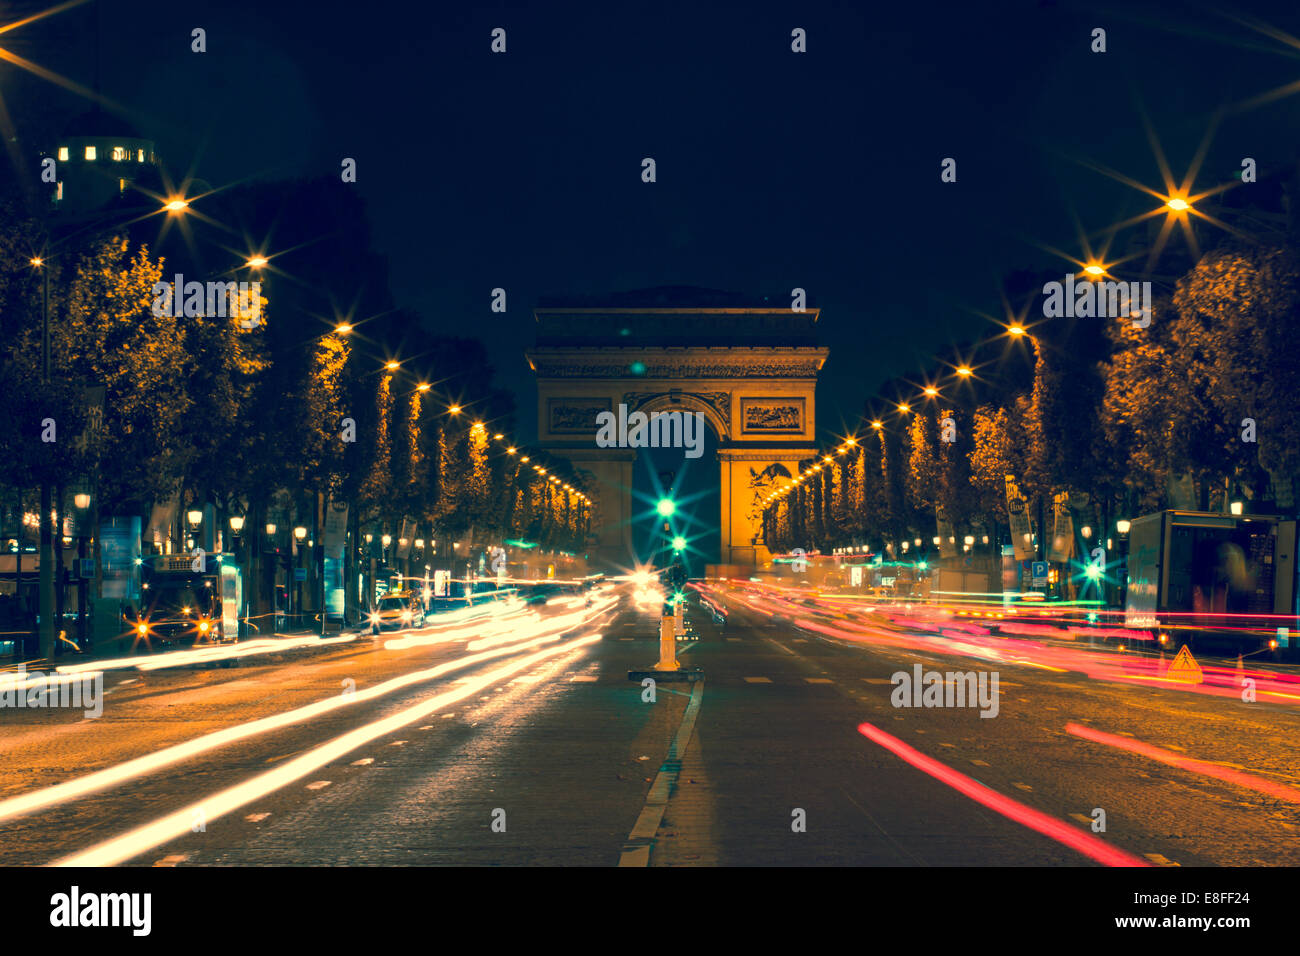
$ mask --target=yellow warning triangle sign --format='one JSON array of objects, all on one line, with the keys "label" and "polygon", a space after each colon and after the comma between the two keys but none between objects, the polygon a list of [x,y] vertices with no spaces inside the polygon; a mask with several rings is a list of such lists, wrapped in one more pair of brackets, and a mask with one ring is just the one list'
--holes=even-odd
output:
[{"label": "yellow warning triangle sign", "polygon": [[1174,660],[1168,669],[1165,676],[1169,679],[1184,682],[1198,684],[1203,683],[1203,673],[1201,667],[1193,658],[1185,644],[1179,650]]}]

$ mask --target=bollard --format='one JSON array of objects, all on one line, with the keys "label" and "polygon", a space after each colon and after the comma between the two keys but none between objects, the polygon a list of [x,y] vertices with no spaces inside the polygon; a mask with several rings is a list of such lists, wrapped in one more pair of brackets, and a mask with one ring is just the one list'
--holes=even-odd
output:
[{"label": "bollard", "polygon": [[681,668],[675,657],[675,617],[665,616],[661,620],[660,647],[660,659],[654,669],[662,671],[675,671]]}]

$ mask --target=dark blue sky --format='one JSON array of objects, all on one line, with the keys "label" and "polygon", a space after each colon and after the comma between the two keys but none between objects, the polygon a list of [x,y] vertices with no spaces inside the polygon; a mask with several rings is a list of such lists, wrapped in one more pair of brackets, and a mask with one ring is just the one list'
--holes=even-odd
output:
[{"label": "dark blue sky", "polygon": [[[1300,78],[1298,51],[1208,7],[1044,3],[859,5],[843,3],[623,4],[376,4],[103,0],[103,89],[160,148],[174,170],[192,167],[210,183],[337,171],[342,156],[356,157],[378,247],[389,256],[393,292],[435,329],[486,338],[500,378],[518,390],[523,438],[529,437],[534,390],[522,351],[532,338],[531,308],[540,293],[591,293],[672,283],[780,295],[803,286],[823,310],[823,342],[832,349],[819,394],[822,431],[840,431],[884,380],[919,372],[956,342],[995,331],[975,310],[998,311],[999,278],[1017,268],[1068,270],[1039,244],[1079,255],[1075,218],[1090,232],[1155,205],[1153,201],[1081,164],[1086,159],[1158,187],[1161,178],[1141,120],[1145,110],[1177,176],[1185,172],[1214,112]],[[1300,95],[1229,115],[1217,130],[1197,187],[1226,181],[1250,155],[1263,167],[1295,161]],[[4,36],[8,48],[81,83],[93,83],[93,4]],[[1274,27],[1300,35],[1295,5],[1246,5]],[[509,292],[509,314],[490,313],[490,291],[499,285]],[[196,25],[208,30],[208,53],[191,54],[189,32]],[[958,183],[939,182],[943,157],[958,159]],[[507,29],[508,53],[490,54],[490,31]],[[1090,53],[1090,31],[1107,29],[1108,53]],[[789,51],[793,27],[807,29],[808,53]],[[641,159],[658,163],[658,183],[640,182]],[[69,113],[85,107],[68,95]]]}]

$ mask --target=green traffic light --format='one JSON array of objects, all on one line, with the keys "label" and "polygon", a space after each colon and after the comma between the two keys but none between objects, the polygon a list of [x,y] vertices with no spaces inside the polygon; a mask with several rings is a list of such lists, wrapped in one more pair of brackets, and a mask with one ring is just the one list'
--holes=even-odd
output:
[{"label": "green traffic light", "polygon": [[675,502],[670,498],[661,498],[658,502],[656,507],[659,514],[664,517],[670,517],[675,514],[676,509]]}]

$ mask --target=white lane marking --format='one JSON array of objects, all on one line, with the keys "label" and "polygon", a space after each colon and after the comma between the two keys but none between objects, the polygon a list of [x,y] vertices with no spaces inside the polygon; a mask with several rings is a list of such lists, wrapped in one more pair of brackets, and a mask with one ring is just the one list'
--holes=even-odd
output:
[{"label": "white lane marking", "polygon": [[307,785],[306,789],[311,790],[319,790],[329,786],[333,782],[325,780],[320,781],[316,781]]},{"label": "white lane marking", "polygon": [[570,678],[571,682],[596,682],[599,678],[595,675],[576,675]]},{"label": "white lane marking", "polygon": [[159,860],[152,865],[155,867],[174,867],[178,864],[188,859],[188,854],[179,854],[177,855],[169,855]]},{"label": "white lane marking", "polygon": [[374,758],[365,757],[352,762],[351,766],[365,766],[374,763]]},{"label": "white lane marking", "polygon": [[809,677],[804,680],[811,684],[832,684],[833,680],[829,678],[823,678]]},{"label": "white lane marking", "polygon": [[748,683],[765,683],[769,684],[773,682],[768,677],[745,677],[744,681]]}]

